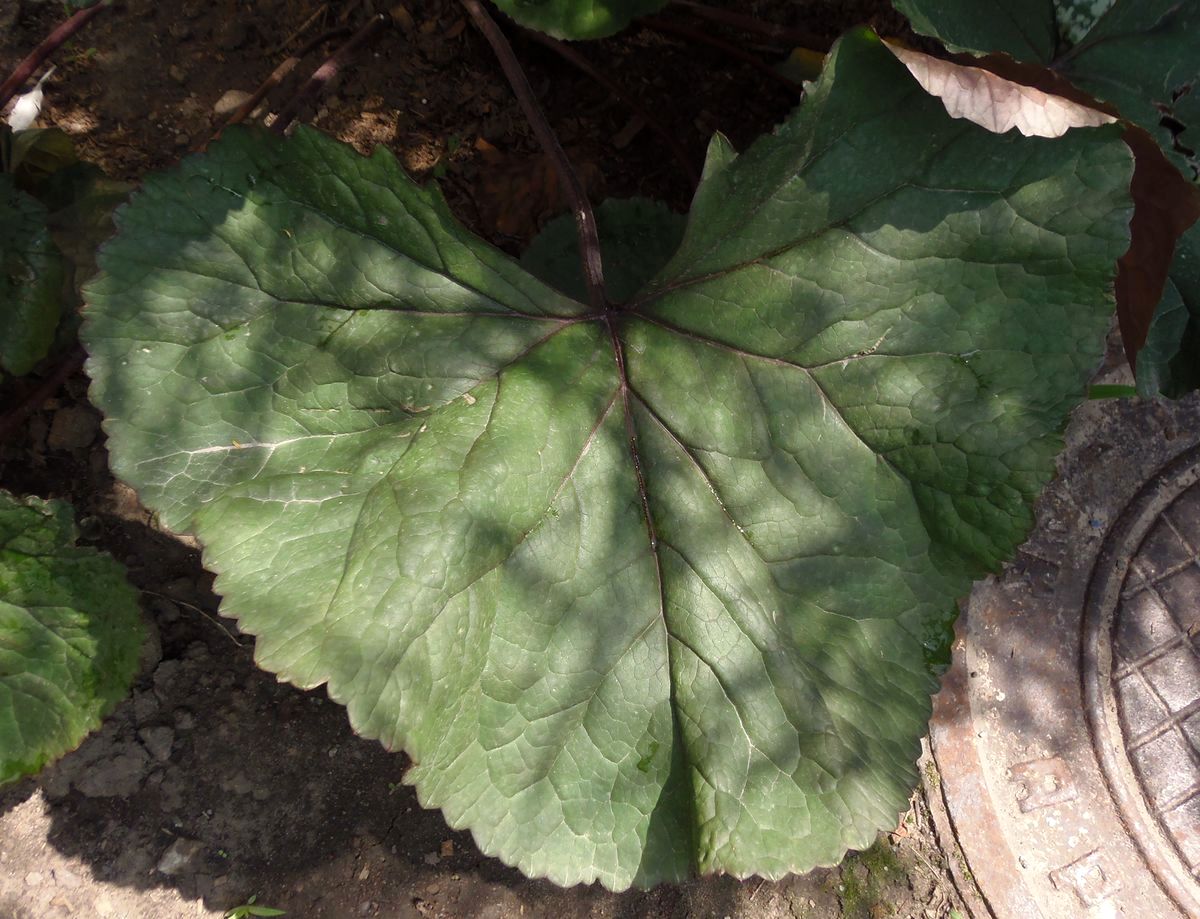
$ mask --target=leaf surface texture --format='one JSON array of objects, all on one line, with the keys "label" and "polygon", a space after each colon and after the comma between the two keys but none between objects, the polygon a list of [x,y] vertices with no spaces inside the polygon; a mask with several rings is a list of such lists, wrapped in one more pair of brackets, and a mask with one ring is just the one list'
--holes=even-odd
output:
[{"label": "leaf surface texture", "polygon": [[844,38],[802,109],[739,157],[717,137],[682,240],[667,265],[622,307],[601,314],[555,291],[457,225],[436,190],[415,186],[386,151],[366,158],[307,129],[287,141],[243,130],[146,185],[123,212],[90,291],[85,330],[94,400],[106,411],[114,468],[171,527],[198,533],[227,612],[256,637],[259,664],[303,688],[325,684],[362,734],[409,753],[419,799],[473,832],[483,851],[563,884],[597,880],[615,890],[714,871],[771,877],[837,861],[848,847],[863,847],[905,807],[957,596],[1014,550],[1031,523],[1029,504],[1051,472],[1061,428],[1103,346],[1115,260],[1127,244],[1129,155],[1111,128],[1071,132],[1059,141],[996,135],[948,116],[871,33]]}]

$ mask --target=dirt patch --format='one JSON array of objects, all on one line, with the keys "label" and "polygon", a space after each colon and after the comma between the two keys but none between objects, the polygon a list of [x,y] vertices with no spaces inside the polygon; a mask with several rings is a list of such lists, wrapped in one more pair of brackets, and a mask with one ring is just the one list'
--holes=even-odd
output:
[{"label": "dirt patch", "polygon": [[[75,502],[84,540],[115,554],[141,592],[150,636],[134,691],[99,732],[41,777],[0,792],[0,918],[217,916],[251,897],[299,917],[881,917],[947,917],[954,902],[944,865],[919,800],[897,832],[842,866],[775,883],[717,878],[615,896],[597,888],[562,889],[532,880],[479,853],[468,834],[449,830],[438,812],[424,811],[401,779],[406,762],[351,733],[344,711],[319,692],[302,693],[254,667],[251,641],[217,616],[218,601],[193,545],[160,531],[129,489],[111,480],[98,416],[86,401],[86,380],[79,374],[0,450],[0,487]],[[313,45],[265,109],[275,111],[331,48],[375,9],[369,0],[321,3],[316,0],[185,0],[177,5],[130,0],[105,13],[59,56],[42,121],[71,133],[85,158],[130,181],[204,146],[238,93],[250,93],[283,59]],[[303,118],[364,151],[385,143],[417,178],[439,178],[454,210],[470,226],[512,253],[560,206],[539,151],[489,51],[454,1],[432,0],[393,6],[393,25]],[[637,30],[577,49],[649,107],[698,169],[709,135],[719,128],[740,148],[783,118],[798,99],[774,81],[714,49]],[[685,210],[692,187],[658,136],[602,87],[534,42],[515,42],[553,125],[590,182],[594,197],[646,194]],[[739,10],[831,37],[857,21],[873,21],[894,34],[899,26],[887,3],[736,3]],[[0,69],[5,72],[62,17],[60,4],[0,0]],[[738,38],[752,54],[775,61],[783,51]],[[18,400],[27,386],[18,380],[0,391],[0,404]]]}]

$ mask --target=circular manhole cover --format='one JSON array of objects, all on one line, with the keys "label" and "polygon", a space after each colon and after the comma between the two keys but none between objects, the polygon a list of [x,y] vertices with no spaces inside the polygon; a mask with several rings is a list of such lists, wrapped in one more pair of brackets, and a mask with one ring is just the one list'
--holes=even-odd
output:
[{"label": "circular manhole cover", "polygon": [[1085,701],[1098,759],[1125,823],[1161,885],[1189,915],[1200,915],[1200,888],[1195,881],[1200,868],[1200,651],[1194,642],[1200,630],[1200,460],[1189,452],[1156,476],[1128,506],[1102,548],[1094,573],[1085,614],[1082,668]]},{"label": "circular manhole cover", "polygon": [[1200,445],[1200,400],[1165,409],[1140,402],[1091,406],[1074,425],[1058,479],[1040,505],[1038,525],[1016,561],[1000,577],[977,586],[959,629],[953,666],[936,701],[930,740],[936,772],[927,772],[927,785],[959,885],[976,918],[1200,917]]}]

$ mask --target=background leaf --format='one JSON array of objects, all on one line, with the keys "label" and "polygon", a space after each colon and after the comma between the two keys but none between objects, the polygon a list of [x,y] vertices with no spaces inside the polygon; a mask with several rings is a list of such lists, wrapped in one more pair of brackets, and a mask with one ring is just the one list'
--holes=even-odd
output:
[{"label": "background leaf", "polygon": [[905,15],[918,33],[939,39],[951,50],[977,52],[1004,52],[1020,60],[1049,62],[1055,53],[1057,30],[1054,1],[1050,0],[1007,0],[1001,3],[979,3],[972,0],[893,0],[894,7]]},{"label": "background leaf", "polygon": [[126,693],[134,675],[143,634],[134,590],[126,582],[123,568],[106,554],[77,545],[71,507],[63,502],[21,499],[0,491],[0,784],[38,772],[44,765],[75,748]]},{"label": "background leaf", "polygon": [[1139,394],[1150,398],[1159,394],[1175,399],[1200,388],[1200,227],[1194,225],[1180,239],[1171,268],[1170,279],[1162,301],[1150,327],[1145,346],[1137,355],[1137,386]]},{"label": "background leaf", "polygon": [[595,39],[614,34],[624,28],[636,17],[654,12],[665,6],[668,0],[494,0],[497,6],[521,25],[541,31],[557,38],[572,39]]},{"label": "background leaf", "polygon": [[[1131,131],[1126,138],[1139,159],[1133,187],[1137,205],[1130,251],[1122,258],[1117,285],[1118,309],[1123,340],[1131,364],[1154,378],[1140,387],[1147,392],[1160,391],[1160,384],[1179,395],[1180,370],[1161,378],[1165,353],[1176,346],[1163,343],[1184,320],[1179,289],[1191,287],[1191,280],[1166,270],[1180,236],[1195,220],[1200,208],[1195,150],[1200,135],[1200,95],[1194,90],[1200,78],[1200,0],[1118,0],[1084,9],[1079,2],[1041,3],[1047,9],[1053,8],[1060,22],[1090,20],[1091,26],[1074,46],[1053,49],[1053,31],[1042,11],[1007,4],[979,4],[958,0],[895,0],[895,7],[909,15],[915,29],[945,41],[949,46],[977,53],[1004,51],[1023,61],[1053,64],[1055,78],[1065,78],[1072,86],[1109,105],[1146,132]],[[1158,325],[1152,354],[1143,361],[1139,354],[1152,321]],[[1018,25],[1023,31],[1023,43],[1014,41],[1007,30]],[[1153,157],[1151,143],[1157,144],[1166,159]],[[1037,72],[1026,72],[1024,79],[1037,81]]]},{"label": "background leaf", "polygon": [[943,41],[950,49],[982,54],[1000,51],[1024,62],[1053,64],[1056,73],[1096,99],[1112,104],[1123,116],[1148,131],[1178,167],[1194,179],[1194,165],[1188,152],[1176,148],[1176,128],[1162,123],[1164,114],[1170,114],[1183,129],[1179,139],[1183,147],[1194,148],[1198,141],[1189,138],[1186,127],[1193,123],[1200,134],[1200,96],[1191,89],[1200,77],[1200,0],[1117,0],[1073,47],[1058,46],[1055,14],[1068,4],[1046,0],[1021,0],[1015,3],[980,4],[967,0],[894,0],[894,6],[908,17],[916,31]]},{"label": "background leaf", "polygon": [[65,269],[61,255],[51,238],[44,206],[15,187],[11,176],[0,172],[0,370],[18,376],[29,372],[49,351],[61,312],[62,287]]},{"label": "background leaf", "polygon": [[993,134],[948,116],[871,33],[843,39],[799,112],[740,156],[716,138],[678,251],[624,308],[594,315],[460,228],[435,190],[415,187],[385,150],[368,159],[307,129],[287,140],[239,129],[171,173],[150,178],[124,211],[89,291],[85,337],[95,402],[106,412],[114,468],[171,527],[197,532],[227,613],[256,637],[260,665],[305,688],[325,683],[359,732],[412,755],[407,781],[454,826],[470,826],[483,851],[563,884],[597,880],[614,889],[712,872],[771,877],[837,861],[848,847],[863,848],[905,808],[957,597],[1014,549],[1031,524],[1030,502],[1051,473],[1060,431],[1103,347],[1114,263],[1128,242],[1130,156],[1113,128],[1073,131],[1057,141]]}]

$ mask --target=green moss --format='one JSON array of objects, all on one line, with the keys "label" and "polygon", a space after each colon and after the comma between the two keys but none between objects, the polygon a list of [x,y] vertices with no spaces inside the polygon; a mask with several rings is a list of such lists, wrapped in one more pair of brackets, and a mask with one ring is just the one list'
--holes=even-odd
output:
[{"label": "green moss", "polygon": [[885,839],[881,839],[868,849],[850,856],[842,863],[840,894],[843,919],[872,919],[876,916],[887,915],[891,912],[890,899],[886,893],[887,887],[905,876],[905,869],[892,848]]},{"label": "green moss", "polygon": [[932,761],[927,761],[924,766],[925,780],[927,785],[933,789],[940,789],[940,776],[936,767]]}]

